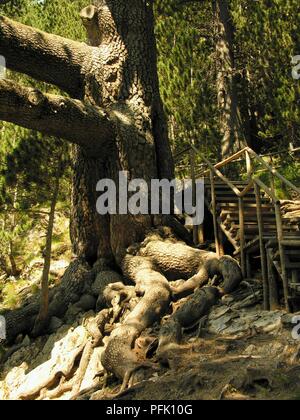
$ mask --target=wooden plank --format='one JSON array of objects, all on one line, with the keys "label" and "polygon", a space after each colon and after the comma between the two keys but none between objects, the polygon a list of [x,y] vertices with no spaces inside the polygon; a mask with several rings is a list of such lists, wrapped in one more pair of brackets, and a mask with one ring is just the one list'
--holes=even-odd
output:
[{"label": "wooden plank", "polygon": [[[233,204],[236,202],[238,202],[239,197],[230,196],[226,196],[222,195],[223,196],[218,195],[217,194],[216,199],[218,203],[220,202],[228,204]],[[247,197],[247,195],[244,199],[245,205],[248,205],[253,203],[255,207],[255,197]],[[262,199],[262,203],[264,204],[268,204],[269,202],[270,201],[266,199]]]},{"label": "wooden plank", "polygon": [[[220,203],[220,205],[223,209],[223,207],[228,208],[234,208],[238,207],[238,203]],[[248,203],[245,204],[245,209],[252,208],[256,211],[256,204]],[[262,209],[264,209],[268,211],[272,208],[272,206],[269,202],[268,204],[262,204]]]},{"label": "wooden plank", "polygon": [[244,278],[246,275],[246,268],[245,249],[244,251],[245,245],[245,241],[244,212],[244,198],[239,198],[239,222],[240,228],[239,232],[240,246],[240,251],[241,267]]},{"label": "wooden plank", "polygon": [[279,301],[279,294],[276,280],[274,275],[274,271],[273,258],[271,249],[267,249],[266,256],[267,254],[267,269],[269,285],[269,298],[270,310],[274,311],[275,310],[279,309],[280,306]]},{"label": "wooden plank", "polygon": [[214,232],[216,248],[216,252],[218,256],[221,256],[221,249],[219,241],[219,236],[217,218],[217,212],[216,197],[214,187],[214,176],[215,176],[213,171],[212,169],[210,173],[211,187],[211,208],[213,219]]},{"label": "wooden plank", "polygon": [[257,217],[259,237],[260,254],[261,260],[261,265],[262,273],[264,288],[264,309],[267,310],[270,308],[269,281],[268,280],[267,264],[264,243],[263,239],[264,231],[264,227],[261,210],[261,197],[260,190],[257,184],[255,184],[256,205],[257,209]]}]

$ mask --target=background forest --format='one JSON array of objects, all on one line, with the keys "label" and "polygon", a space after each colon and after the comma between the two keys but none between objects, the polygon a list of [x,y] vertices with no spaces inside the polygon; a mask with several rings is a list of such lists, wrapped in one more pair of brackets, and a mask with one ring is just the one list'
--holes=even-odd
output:
[{"label": "background forest", "polygon": [[[300,82],[292,79],[292,57],[300,53],[300,5],[298,0],[204,0],[200,1],[178,0],[155,0],[157,46],[161,92],[169,122],[169,133],[174,154],[192,142],[204,152],[214,163],[247,144],[260,154],[274,154],[273,161],[280,168],[280,172],[297,185],[300,181],[299,160],[292,151],[300,146],[299,134],[300,122]],[[70,250],[68,226],[70,203],[70,179],[72,171],[72,161],[69,150],[59,139],[46,141],[37,133],[0,121],[0,307],[16,307],[23,291],[37,292],[43,264],[51,259],[50,278],[62,274],[72,255]],[[78,18],[78,13],[87,3],[82,0],[67,1],[63,0],[15,0],[8,5],[0,7],[5,15],[40,29],[84,42],[86,33]],[[33,82],[23,76],[9,72],[9,77],[31,86]],[[53,92],[53,87],[42,86],[44,92]]]}]

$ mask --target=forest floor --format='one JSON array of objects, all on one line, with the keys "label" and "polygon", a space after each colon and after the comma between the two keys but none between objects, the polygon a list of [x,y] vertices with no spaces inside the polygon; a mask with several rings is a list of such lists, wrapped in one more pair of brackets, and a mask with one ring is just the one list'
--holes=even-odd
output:
[{"label": "forest floor", "polygon": [[[281,311],[266,312],[261,309],[262,292],[257,279],[248,280],[236,293],[226,297],[210,311],[205,325],[185,332],[181,345],[171,345],[168,351],[169,366],[160,366],[158,372],[141,368],[134,378],[134,385],[119,395],[120,381],[112,377],[108,379],[107,386],[103,389],[103,376],[97,377],[97,373],[101,372],[101,355],[105,347],[105,342],[94,350],[82,379],[78,391],[75,396],[71,385],[80,366],[80,356],[88,339],[88,323],[96,317],[95,311],[80,312],[79,308],[71,307],[64,319],[54,330],[46,336],[31,341],[28,336],[19,338],[20,344],[0,368],[0,400],[19,399],[71,399],[178,400],[217,400],[221,399],[238,400],[283,399],[287,400],[300,399],[300,340],[293,338],[292,332],[295,331],[294,316]],[[136,351],[141,352],[152,362],[157,363],[155,344],[160,326],[156,324],[144,332],[138,341]],[[64,383],[71,384],[63,391],[62,387]]]},{"label": "forest floor", "polygon": [[121,395],[116,399],[145,400],[264,400],[289,400],[300,399],[300,377],[299,348],[289,341],[289,337],[283,334],[275,335],[263,334],[242,339],[234,339],[210,336],[196,340],[191,344],[180,347],[174,354],[174,365],[172,369],[157,377],[137,385]]}]

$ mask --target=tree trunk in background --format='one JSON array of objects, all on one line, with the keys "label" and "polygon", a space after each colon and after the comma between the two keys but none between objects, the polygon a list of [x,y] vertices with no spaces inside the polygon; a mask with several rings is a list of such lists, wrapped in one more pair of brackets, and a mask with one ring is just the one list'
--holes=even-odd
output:
[{"label": "tree trunk in background", "polygon": [[245,69],[243,73],[243,76],[240,81],[242,91],[244,92],[244,97],[243,102],[241,105],[241,112],[243,116],[244,124],[244,130],[247,143],[257,154],[261,153],[261,142],[258,135],[259,130],[257,121],[258,111],[255,107],[251,102],[251,77],[246,64],[245,65]]},{"label": "tree trunk in background", "polygon": [[221,159],[225,159],[240,149],[245,146],[244,137],[240,119],[238,103],[237,90],[235,78],[235,69],[234,48],[233,44],[234,38],[234,34],[227,0],[216,0],[214,3],[215,9],[217,32],[216,57],[217,67],[217,83],[218,105],[220,116],[220,130],[222,135],[221,150]]},{"label": "tree trunk in background", "polygon": [[44,256],[44,263],[41,281],[41,297],[40,308],[38,316],[35,323],[33,334],[37,335],[43,330],[44,324],[48,319],[49,299],[49,275],[51,262],[52,242],[54,226],[55,219],[55,215],[56,207],[58,199],[60,184],[61,173],[62,172],[58,171],[56,181],[54,187],[51,203],[48,223],[46,237],[46,244]]}]

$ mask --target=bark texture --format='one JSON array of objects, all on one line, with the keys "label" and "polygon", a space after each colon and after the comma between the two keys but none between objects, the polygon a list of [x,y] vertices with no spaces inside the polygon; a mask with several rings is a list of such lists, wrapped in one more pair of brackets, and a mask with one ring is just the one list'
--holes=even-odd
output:
[{"label": "bark texture", "polygon": [[13,82],[3,79],[0,83],[1,98],[0,96],[0,119],[7,121],[12,122],[27,128],[41,131],[46,134],[53,136],[60,137],[82,146],[87,154],[103,156],[109,149],[109,142],[112,140],[114,132],[114,126],[106,112],[100,109],[96,109],[80,101],[61,96],[44,94],[36,89],[23,87]]},{"label": "bark texture", "polygon": [[83,96],[84,86],[84,64],[92,56],[93,52],[87,45],[37,30],[2,16],[0,16],[0,54],[6,58],[8,68],[29,75],[35,79],[55,85],[67,92],[73,97],[80,98]]}]

